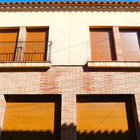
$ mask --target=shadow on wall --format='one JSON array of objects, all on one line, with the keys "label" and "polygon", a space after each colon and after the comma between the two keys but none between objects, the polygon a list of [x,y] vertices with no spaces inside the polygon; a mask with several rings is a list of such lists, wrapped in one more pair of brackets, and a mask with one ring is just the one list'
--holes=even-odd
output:
[{"label": "shadow on wall", "polygon": [[117,132],[113,131],[110,132],[106,131],[103,132],[99,131],[96,132],[92,131],[88,133],[89,132],[84,132],[80,133],[78,130],[77,135],[77,140],[135,140],[133,139],[129,136],[129,132],[128,131],[122,132],[121,130]]},{"label": "shadow on wall", "polygon": [[[65,131],[65,135],[64,138],[65,136],[64,140],[67,136],[70,136],[75,135],[71,133],[74,132],[76,132],[76,133],[77,140],[136,140],[135,135],[136,134],[133,134],[129,131],[131,130],[125,131],[120,130],[118,131],[113,130],[111,131],[106,130],[104,131],[99,130],[97,131],[89,131],[91,132],[87,131],[89,132],[85,131],[81,131],[83,132],[77,130],[77,132],[76,130],[76,126],[73,124],[68,125],[64,124],[61,127],[61,129]],[[71,140],[73,138],[72,136]],[[62,137],[63,139],[63,136]]]},{"label": "shadow on wall", "polygon": [[[1,140],[60,140],[60,137],[55,136],[52,132],[48,130],[49,131],[3,131],[2,134]],[[102,132],[101,131],[93,132],[95,131],[85,132],[87,131],[81,132],[77,131],[77,140],[134,140],[130,135],[129,131],[122,132],[121,130],[117,132],[113,131],[110,132],[106,131]],[[71,137],[74,134],[72,134],[76,128],[73,124],[68,125],[64,124],[63,126],[62,124],[62,129],[64,132],[66,136],[63,136],[68,138],[67,136]]]},{"label": "shadow on wall", "polygon": [[9,69],[5,68],[1,68],[0,71],[1,72],[46,72],[50,69],[48,68],[7,68]]},{"label": "shadow on wall", "polygon": [[38,132],[34,131],[3,131],[2,133],[1,140],[47,140],[45,139],[50,140],[57,140],[52,132],[48,131],[42,132],[43,131]]},{"label": "shadow on wall", "polygon": [[88,131],[79,132],[81,131],[76,131],[76,126],[73,124],[68,125],[64,124],[63,124],[61,128],[65,131],[65,136],[64,136],[65,138],[68,134],[68,132],[70,136],[70,132],[72,136],[73,135],[75,134],[72,134],[72,132],[74,132],[75,130],[76,134],[77,140],[134,140],[130,134],[129,130],[127,131],[122,131],[120,130],[116,132],[117,131],[107,131],[109,130],[104,131],[100,131],[100,130],[95,132],[95,131],[86,132]]},{"label": "shadow on wall", "polygon": [[[137,114],[135,114],[134,110],[136,110],[135,107],[134,96],[132,95],[101,95],[96,96],[94,95],[88,95],[90,96],[84,95],[79,95],[77,102],[80,103],[85,103],[85,101],[90,103],[94,102],[97,104],[104,101],[104,103],[113,102],[123,102],[126,109],[127,115],[128,129],[125,129],[125,131],[122,131],[122,129],[119,125],[119,130],[118,128],[116,132],[111,126],[112,129],[107,130],[107,128],[103,129],[99,128],[95,131],[95,127],[94,129],[91,121],[88,122],[88,125],[91,124],[91,129],[87,129],[80,127],[80,126],[77,120],[77,130],[75,125],[71,123],[70,125],[65,124],[61,125],[61,110],[60,112],[61,106],[61,101],[60,103],[61,96],[57,97],[52,97],[52,95],[47,95],[39,96],[41,95],[35,96],[36,95],[29,96],[25,95],[17,96],[15,94],[13,99],[10,95],[6,95],[6,101],[8,102],[17,103],[17,102],[21,103],[26,102],[26,103],[35,102],[46,102],[51,101],[55,102],[55,107],[54,128],[54,132],[48,129],[43,130],[38,127],[38,119],[36,125],[38,129],[35,132],[35,122],[31,123],[33,124],[33,129],[31,130],[27,129],[21,130],[23,126],[20,122],[19,125],[22,125],[19,130],[14,130],[15,128],[15,124],[14,122],[14,127],[12,129],[8,129],[10,125],[5,129],[3,129],[2,134],[1,140],[60,140],[60,133],[63,140],[72,139],[77,135],[77,140],[137,140],[136,135],[135,125],[134,122],[134,118],[137,118]],[[24,118],[23,124],[27,124],[24,122],[28,121]],[[86,124],[87,126],[86,120],[88,119],[85,119],[84,128]],[[13,116],[10,121],[13,122]],[[45,124],[49,125],[49,121]],[[111,119],[108,120],[112,123]],[[91,117],[90,115],[91,111],[88,116]],[[21,111],[21,108],[18,109]],[[135,117],[132,115],[136,115]],[[110,118],[113,117],[112,115]],[[95,121],[93,122],[96,122],[96,118]],[[9,117],[6,118],[9,119]],[[62,130],[62,132],[59,131]]]},{"label": "shadow on wall", "polygon": [[4,123],[0,140],[60,140],[61,120],[61,95],[19,95],[5,95],[6,102],[7,102],[5,115],[4,119]]},{"label": "shadow on wall", "polygon": [[82,68],[83,68],[83,72],[140,72],[140,69],[131,68],[127,69],[129,68],[89,68],[86,63]]},{"label": "shadow on wall", "polygon": [[136,123],[138,123],[137,116],[136,107],[135,102],[134,95],[127,94],[105,95],[101,94],[103,95],[77,95],[77,140],[137,140],[137,136],[136,133],[138,133],[135,128],[137,127]]}]

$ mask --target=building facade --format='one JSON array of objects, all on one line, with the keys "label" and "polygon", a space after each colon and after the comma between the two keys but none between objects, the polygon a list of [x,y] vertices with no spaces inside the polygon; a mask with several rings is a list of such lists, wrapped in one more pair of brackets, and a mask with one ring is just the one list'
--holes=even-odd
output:
[{"label": "building facade", "polygon": [[113,140],[117,139],[124,140],[140,140],[140,130],[139,126],[140,116],[140,28],[140,2],[79,2],[59,2],[55,2],[19,2],[0,3],[0,96],[0,127],[2,140],[24,140],[32,139],[36,140],[40,139],[57,140]]}]

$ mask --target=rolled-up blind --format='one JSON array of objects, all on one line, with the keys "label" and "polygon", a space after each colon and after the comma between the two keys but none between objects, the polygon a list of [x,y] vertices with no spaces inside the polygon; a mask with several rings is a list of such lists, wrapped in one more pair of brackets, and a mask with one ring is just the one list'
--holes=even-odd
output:
[{"label": "rolled-up blind", "polygon": [[47,139],[51,140],[54,139],[54,117],[55,103],[53,102],[31,102],[23,103],[25,102],[19,103],[21,102],[15,103],[17,102],[11,102],[13,103],[8,102],[6,106],[6,110],[2,132],[2,140],[27,140],[31,139],[32,140]]},{"label": "rolled-up blind", "polygon": [[45,30],[40,29],[42,30],[33,29],[35,30],[31,29],[33,30],[27,30],[26,41],[27,41],[25,45],[25,58],[23,58],[27,61],[43,61],[45,59],[46,51],[45,53],[45,48],[47,44],[45,41],[47,41],[48,34],[48,30],[47,29]]},{"label": "rolled-up blind", "polygon": [[15,50],[17,38],[18,32],[18,30],[0,30],[0,61],[13,61],[14,57]]},{"label": "rolled-up blind", "polygon": [[118,140],[119,137],[119,140],[129,140],[131,139],[129,134],[128,131],[128,124],[126,112],[125,103],[121,102],[85,102],[87,103],[81,102],[83,103],[77,103],[77,122],[78,140],[82,140],[80,139],[87,140],[85,139],[93,140],[91,139],[99,140],[103,139],[108,140]]},{"label": "rolled-up blind", "polygon": [[109,29],[90,29],[90,33],[91,47],[91,56],[93,61],[109,61],[113,60],[115,56],[114,55],[113,40],[112,35],[112,31]]},{"label": "rolled-up blind", "polygon": [[120,38],[121,44],[123,51],[123,57],[125,61],[140,61],[140,47],[139,42],[140,44],[139,40],[140,42],[139,37],[139,32],[135,30],[120,30]]}]

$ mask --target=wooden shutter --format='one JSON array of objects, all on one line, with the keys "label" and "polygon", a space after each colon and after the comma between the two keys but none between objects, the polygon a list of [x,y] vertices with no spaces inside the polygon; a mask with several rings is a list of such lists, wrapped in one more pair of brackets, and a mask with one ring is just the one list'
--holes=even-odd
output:
[{"label": "wooden shutter", "polygon": [[5,31],[7,30],[3,31],[5,30],[0,30],[0,61],[13,61],[14,57],[15,50],[17,38],[18,32],[17,30],[9,30]]},{"label": "wooden shutter", "polygon": [[2,136],[2,140],[19,140],[31,139],[35,140],[44,139],[52,140],[53,139],[54,129],[54,112],[55,106],[54,102],[27,102],[23,103],[17,102],[19,103],[14,102],[10,103],[8,102],[6,107],[6,111],[5,115],[4,124],[2,131],[3,131]]},{"label": "wooden shutter", "polygon": [[120,30],[120,34],[121,44],[123,51],[123,57],[125,61],[139,61],[140,59],[140,53],[139,38],[139,32],[135,30]]},{"label": "wooden shutter", "polygon": [[110,61],[114,59],[114,53],[113,46],[112,37],[112,33],[110,29],[90,29],[90,33],[91,47],[91,54],[92,60],[97,61]]},{"label": "wooden shutter", "polygon": [[46,55],[45,53],[45,49],[46,45],[47,45],[45,41],[47,41],[48,31],[49,30],[27,30],[26,40],[27,42],[25,46],[26,46],[25,49],[25,60],[28,61],[43,61],[45,57],[44,55]]},{"label": "wooden shutter", "polygon": [[91,139],[100,140],[102,139],[109,140],[111,136],[111,140],[120,140],[129,140],[129,136],[127,133],[128,129],[128,125],[126,112],[125,103],[121,102],[85,102],[87,103],[81,102],[83,103],[77,103],[77,130],[81,137],[78,137],[78,140],[82,140]]}]

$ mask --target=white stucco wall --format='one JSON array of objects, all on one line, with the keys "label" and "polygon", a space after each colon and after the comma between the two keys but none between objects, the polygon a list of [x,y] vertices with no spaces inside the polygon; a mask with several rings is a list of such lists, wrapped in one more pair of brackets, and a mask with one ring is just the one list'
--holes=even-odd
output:
[{"label": "white stucco wall", "polygon": [[29,12],[0,12],[0,16],[1,18],[0,23],[0,27],[7,27],[34,26],[49,26],[49,40],[52,41],[52,53],[51,58],[52,64],[57,65],[82,65],[86,63],[87,61],[91,59],[90,52],[90,45],[89,26],[140,26],[140,11],[136,11],[132,12],[128,11],[69,11],[35,11]]}]

